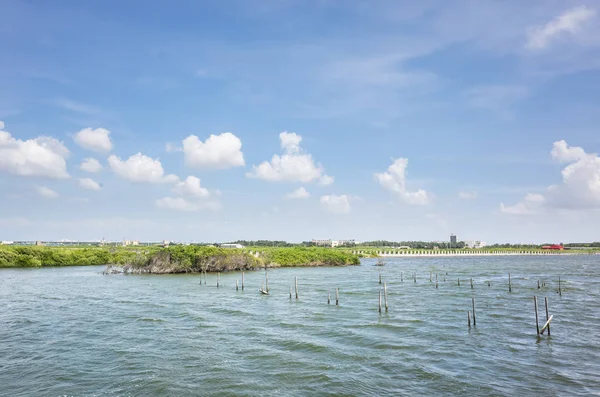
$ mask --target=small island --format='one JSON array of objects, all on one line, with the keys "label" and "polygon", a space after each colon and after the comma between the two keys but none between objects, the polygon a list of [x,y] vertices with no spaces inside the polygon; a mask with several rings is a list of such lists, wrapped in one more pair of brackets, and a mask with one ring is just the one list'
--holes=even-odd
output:
[{"label": "small island", "polygon": [[0,267],[41,267],[106,265],[108,274],[114,272],[160,274],[218,272],[249,270],[270,267],[294,267],[339,266],[360,265],[360,258],[351,252],[317,247],[293,247],[246,249],[228,248],[194,245],[179,245],[166,247],[67,247],[33,246],[0,246]]}]

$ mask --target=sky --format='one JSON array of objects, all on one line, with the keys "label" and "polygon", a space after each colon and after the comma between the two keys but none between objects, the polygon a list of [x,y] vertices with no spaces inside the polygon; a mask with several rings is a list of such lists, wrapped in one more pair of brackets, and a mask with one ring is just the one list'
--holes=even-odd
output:
[{"label": "sky", "polygon": [[599,241],[600,213],[600,3],[592,0],[419,1],[299,0],[116,1],[88,2],[63,0],[58,2],[3,0],[0,9],[0,240],[124,240],[201,242],[268,239],[299,241],[315,239],[398,240],[447,240],[452,232],[461,240],[522,243]]}]

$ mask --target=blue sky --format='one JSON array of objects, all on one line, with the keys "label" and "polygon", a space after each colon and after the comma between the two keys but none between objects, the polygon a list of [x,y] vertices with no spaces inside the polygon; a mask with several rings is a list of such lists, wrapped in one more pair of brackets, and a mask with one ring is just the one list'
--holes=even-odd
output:
[{"label": "blue sky", "polygon": [[443,240],[453,231],[462,239],[495,242],[597,241],[600,210],[600,119],[600,5],[595,1],[458,1],[454,2],[424,1],[304,1],[52,2],[6,0],[0,5],[0,239],[148,240],[217,241],[240,239],[282,239],[300,241],[314,238],[416,240]]}]

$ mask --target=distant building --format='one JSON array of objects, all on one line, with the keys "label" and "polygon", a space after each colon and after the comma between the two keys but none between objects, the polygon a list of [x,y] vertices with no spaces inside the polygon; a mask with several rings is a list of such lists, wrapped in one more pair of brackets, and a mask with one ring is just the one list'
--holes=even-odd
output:
[{"label": "distant building", "polygon": [[122,244],[124,246],[138,246],[140,244],[138,240],[124,240]]},{"label": "distant building", "polygon": [[351,245],[355,245],[356,243],[357,242],[353,239],[347,240],[334,240],[329,239],[325,240],[312,240],[311,242],[317,246],[338,247],[338,246]]},{"label": "distant building", "polygon": [[2,241],[0,244],[1,245],[10,245],[14,244],[14,241]]},{"label": "distant building", "polygon": [[453,248],[457,246],[457,236],[453,234],[451,234],[450,237],[450,248]]},{"label": "distant building", "polygon": [[42,246],[44,245],[42,241],[36,241],[35,244],[37,246]]},{"label": "distant building", "polygon": [[563,244],[561,242],[559,245],[555,244],[551,245],[542,246],[542,249],[549,250],[564,250]]},{"label": "distant building", "polygon": [[470,241],[465,241],[465,246],[471,249],[476,249],[483,248],[487,246],[487,243],[482,241],[476,240],[468,240]]},{"label": "distant building", "polygon": [[222,248],[230,248],[241,249],[246,248],[241,244],[226,243],[219,246]]}]

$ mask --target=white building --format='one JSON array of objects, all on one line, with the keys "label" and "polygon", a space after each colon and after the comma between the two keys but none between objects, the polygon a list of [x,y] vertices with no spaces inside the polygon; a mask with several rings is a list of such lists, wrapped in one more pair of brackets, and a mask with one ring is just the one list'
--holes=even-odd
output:
[{"label": "white building", "polygon": [[219,246],[222,248],[232,248],[241,249],[245,248],[242,244],[238,244],[226,243]]},{"label": "white building", "polygon": [[470,241],[465,241],[466,248],[467,247],[471,249],[476,249],[483,248],[488,245],[486,244],[488,243],[478,240],[468,240]]},{"label": "white building", "polygon": [[326,240],[312,240],[311,242],[316,245],[319,246],[335,247],[347,245],[352,245],[356,244],[356,241],[352,239],[350,240],[334,240],[328,239]]},{"label": "white building", "polygon": [[2,241],[0,244],[1,245],[10,245],[14,244],[14,241]]}]

